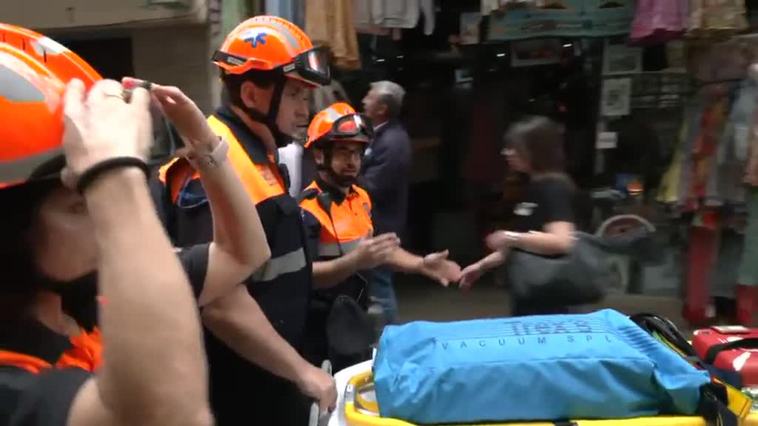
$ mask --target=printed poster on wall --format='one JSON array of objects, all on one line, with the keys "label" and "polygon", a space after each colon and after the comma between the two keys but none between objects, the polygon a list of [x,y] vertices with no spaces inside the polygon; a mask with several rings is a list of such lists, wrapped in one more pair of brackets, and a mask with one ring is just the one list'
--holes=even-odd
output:
[{"label": "printed poster on wall", "polygon": [[621,35],[629,33],[634,14],[634,0],[548,0],[541,2],[536,8],[511,10],[503,14],[490,14],[489,31],[487,35],[488,40],[496,41],[507,40],[514,40],[539,37],[588,37]]},{"label": "printed poster on wall", "polygon": [[475,12],[469,13],[461,13],[460,18],[460,34],[461,44],[465,45],[478,44],[480,41],[480,32],[479,28],[482,17],[481,13]]},{"label": "printed poster on wall", "polygon": [[617,79],[607,79],[603,81],[601,96],[601,112],[603,116],[610,117],[616,117],[629,115],[630,111],[631,97],[631,78],[619,78]]}]

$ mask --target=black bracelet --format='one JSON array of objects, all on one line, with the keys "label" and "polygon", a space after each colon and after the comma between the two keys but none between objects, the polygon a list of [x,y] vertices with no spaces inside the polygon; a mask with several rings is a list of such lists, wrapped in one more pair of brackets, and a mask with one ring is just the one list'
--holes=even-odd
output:
[{"label": "black bracelet", "polygon": [[134,157],[115,157],[97,163],[86,170],[82,173],[77,183],[76,188],[79,193],[83,194],[86,189],[103,173],[114,169],[128,167],[137,167],[145,173],[146,178],[149,178],[150,170],[147,164],[141,159]]}]

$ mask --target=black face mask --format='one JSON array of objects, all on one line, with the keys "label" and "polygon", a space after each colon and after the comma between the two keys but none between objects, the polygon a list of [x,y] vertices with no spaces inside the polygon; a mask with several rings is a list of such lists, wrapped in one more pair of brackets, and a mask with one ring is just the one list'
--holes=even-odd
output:
[{"label": "black face mask", "polygon": [[90,331],[97,325],[98,308],[97,297],[98,293],[97,280],[97,273],[94,271],[78,278],[67,281],[60,281],[45,277],[40,277],[40,283],[44,289],[55,293],[61,296],[63,311],[75,320],[82,327]]}]

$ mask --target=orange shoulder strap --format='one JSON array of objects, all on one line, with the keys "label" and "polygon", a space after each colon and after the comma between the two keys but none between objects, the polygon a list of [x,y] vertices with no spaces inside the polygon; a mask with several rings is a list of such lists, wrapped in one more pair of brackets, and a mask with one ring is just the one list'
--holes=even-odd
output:
[{"label": "orange shoulder strap", "polygon": [[37,374],[43,370],[51,368],[50,364],[40,358],[12,351],[8,351],[0,350],[0,366],[9,366],[19,368],[31,373]]},{"label": "orange shoulder strap", "polygon": [[[64,352],[54,366],[59,369],[68,368],[79,368],[91,372],[95,371],[100,365],[102,361],[102,344],[99,330],[97,329],[90,333],[83,332],[75,337],[69,338],[73,347]],[[54,367],[49,363],[41,358],[13,351],[0,350],[0,366],[10,366],[22,369],[33,374],[38,374],[43,371]]]},{"label": "orange shoulder strap", "polygon": [[233,167],[237,173],[250,197],[256,204],[268,199],[286,192],[283,180],[279,174],[279,172],[275,165],[270,163],[262,164],[255,164],[250,158],[235,135],[228,126],[213,115],[208,118],[208,123],[212,130],[219,136],[225,139],[229,145],[229,150],[228,157]]},{"label": "orange shoulder strap", "polygon": [[75,367],[91,372],[96,370],[100,365],[102,361],[102,343],[100,331],[96,328],[93,332],[89,333],[84,332],[70,339],[72,344],[72,348],[62,354],[56,365],[57,368],[64,368]]}]

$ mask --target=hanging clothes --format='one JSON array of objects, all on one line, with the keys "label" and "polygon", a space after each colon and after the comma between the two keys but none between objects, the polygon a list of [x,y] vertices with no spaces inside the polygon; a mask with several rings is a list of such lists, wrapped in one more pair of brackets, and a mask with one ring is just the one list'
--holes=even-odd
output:
[{"label": "hanging clothes", "polygon": [[661,44],[678,38],[684,34],[687,28],[687,20],[689,13],[689,0],[637,0],[636,9],[630,36],[630,42],[637,45],[652,44]]},{"label": "hanging clothes", "polygon": [[741,260],[738,277],[738,283],[743,285],[754,286],[758,286],[758,262],[755,260],[758,259],[758,188],[754,187],[748,190],[747,201],[747,226],[745,231],[745,235]]},{"label": "hanging clothes", "polygon": [[336,0],[332,1],[322,0],[309,0],[306,4],[306,20],[305,29],[315,44],[324,44],[331,49],[334,59],[334,65],[338,68],[346,70],[357,70],[361,68],[360,56],[356,31],[353,22],[353,0]]},{"label": "hanging clothes", "polygon": [[699,206],[700,200],[704,200],[707,205],[719,205],[713,198],[717,194],[708,193],[709,180],[714,176],[715,158],[721,134],[727,118],[729,102],[724,93],[720,92],[718,88],[713,88],[713,92],[709,94],[709,99],[703,113],[698,131],[691,153],[693,161],[692,166],[692,179],[690,183],[688,196],[689,200],[687,204]]},{"label": "hanging clothes", "polygon": [[746,17],[746,10],[744,0],[690,0],[689,5],[688,36],[699,38],[721,38],[730,36],[737,32],[743,31],[748,28]]},{"label": "hanging clothes", "polygon": [[[494,12],[503,12],[507,10],[530,8],[538,8],[551,5],[544,0],[481,0],[480,5],[481,13],[484,15],[489,15]],[[553,1],[549,3],[557,3],[561,5],[563,9],[567,8],[563,1]]]},{"label": "hanging clothes", "polygon": [[342,102],[350,103],[350,100],[342,84],[336,79],[332,78],[330,84],[318,87],[312,91],[309,109],[312,116],[332,105],[335,103]]},{"label": "hanging clothes", "polygon": [[[743,181],[747,184],[754,187],[758,187],[758,106],[753,111],[747,134],[747,148],[745,172]],[[758,85],[758,65],[753,64],[750,68],[749,75],[755,85]]]},{"label": "hanging clothes", "polygon": [[435,23],[435,13],[434,0],[353,0],[355,26],[363,32],[375,33],[376,28],[393,29],[414,29],[418,23],[421,13],[424,17],[424,34],[429,35],[433,34]]},{"label": "hanging clothes", "polygon": [[747,81],[737,86],[718,84],[704,87],[691,101],[685,110],[685,117],[680,134],[680,139],[671,164],[664,175],[659,190],[658,201],[675,205],[685,211],[696,211],[704,207],[716,207],[724,205],[742,205],[745,201],[743,184],[745,165],[747,160],[748,130],[752,125],[758,97],[758,84]]}]

